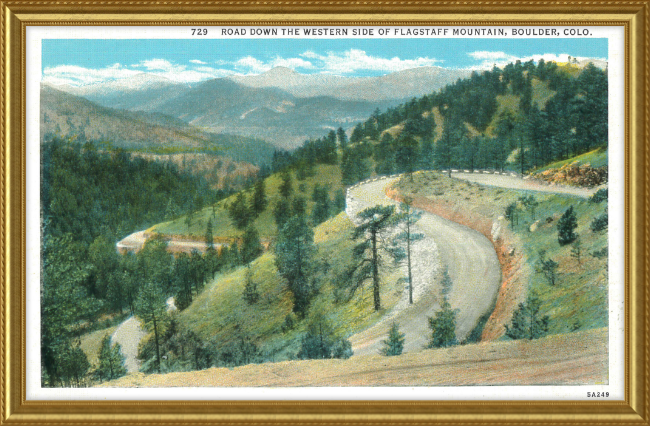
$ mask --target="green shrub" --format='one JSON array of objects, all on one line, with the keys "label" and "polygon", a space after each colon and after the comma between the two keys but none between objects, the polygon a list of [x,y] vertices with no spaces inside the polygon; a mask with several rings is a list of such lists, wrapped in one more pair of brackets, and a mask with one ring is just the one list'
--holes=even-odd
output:
[{"label": "green shrub", "polygon": [[384,346],[381,350],[381,354],[388,356],[394,356],[401,355],[403,351],[405,338],[405,334],[399,331],[398,324],[394,322],[391,327],[389,332],[388,339],[382,341]]},{"label": "green shrub", "polygon": [[608,190],[609,189],[605,188],[604,189],[600,189],[590,197],[589,202],[592,203],[600,203],[604,201],[607,201],[608,197]]}]

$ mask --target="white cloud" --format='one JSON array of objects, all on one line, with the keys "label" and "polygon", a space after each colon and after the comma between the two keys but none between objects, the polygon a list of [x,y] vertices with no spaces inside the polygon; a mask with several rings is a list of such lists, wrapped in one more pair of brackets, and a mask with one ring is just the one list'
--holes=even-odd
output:
[{"label": "white cloud", "polygon": [[260,60],[251,56],[247,56],[230,63],[239,71],[245,73],[257,74],[265,72],[276,67],[287,67],[295,70],[297,68],[310,69],[314,68],[312,63],[301,58],[288,58],[276,57],[266,62]]},{"label": "white cloud", "polygon": [[[550,53],[539,54],[522,57],[499,51],[476,51],[474,52],[467,53],[467,55],[478,61],[483,61],[479,64],[469,67],[469,69],[481,70],[490,69],[495,65],[498,67],[503,67],[509,63],[513,63],[519,60],[523,63],[532,60],[536,62],[543,58],[545,62],[568,62],[569,54],[564,53],[560,54]],[[606,61],[604,58],[597,58],[577,57],[571,56],[579,61],[587,59],[594,59]]]},{"label": "white cloud", "polygon": [[180,72],[186,69],[186,66],[182,65],[178,65],[174,64],[167,60],[163,59],[153,59],[149,60],[143,60],[138,64],[133,67],[143,67],[150,71],[159,71],[172,72],[170,71]]},{"label": "white cloud", "polygon": [[45,68],[43,82],[59,85],[64,84],[75,86],[83,86],[128,78],[143,72],[163,77],[175,82],[191,83],[236,74],[259,74],[279,66],[297,70],[317,70],[324,73],[335,74],[349,74],[358,71],[371,71],[392,72],[406,69],[433,65],[441,61],[427,57],[414,59],[386,58],[371,56],[359,49],[352,49],[342,52],[331,52],[321,55],[311,51],[307,51],[297,57],[286,58],[277,56],[267,60],[261,60],[252,56],[245,56],[233,61],[216,60],[217,69],[200,60],[194,59],[183,65],[161,58],[147,59],[128,66],[117,63],[98,69],[93,69],[70,65],[64,65]]},{"label": "white cloud", "polygon": [[118,63],[99,69],[93,69],[70,65],[64,65],[45,68],[43,75],[43,82],[58,85],[84,86],[129,78],[144,72],[163,77],[174,82],[193,83],[209,79],[227,76],[234,73],[230,70],[201,66],[190,68],[183,65],[178,65],[163,59],[150,59],[127,67]]},{"label": "white cloud", "polygon": [[80,86],[118,79],[128,78],[141,73],[141,71],[129,69],[118,64],[116,64],[100,69],[93,69],[72,65],[63,65],[52,67],[45,67],[43,74],[43,81],[53,84],[61,85],[65,84],[75,86]]},{"label": "white cloud", "polygon": [[400,59],[399,57],[385,58],[368,55],[365,51],[357,49],[352,49],[342,52],[329,52],[325,55],[320,55],[312,51],[307,51],[300,55],[306,58],[315,59],[322,62],[322,67],[324,72],[338,74],[343,74],[352,73],[359,70],[372,71],[394,72],[419,67],[428,66],[432,66],[443,61],[434,58],[422,57],[414,59]]},{"label": "white cloud", "polygon": [[250,72],[255,73],[259,73],[267,71],[272,68],[271,65],[263,62],[258,59],[251,56],[248,56],[241,58],[231,64],[237,68],[242,69],[243,68]]},{"label": "white cloud", "polygon": [[276,67],[280,66],[289,68],[293,69],[297,68],[310,69],[314,68],[313,64],[309,61],[307,61],[301,58],[292,58],[286,59],[277,57],[271,63],[272,67]]},{"label": "white cloud", "polygon": [[504,52],[496,51],[476,51],[468,53],[469,56],[477,60],[495,60],[508,58],[512,56]]}]

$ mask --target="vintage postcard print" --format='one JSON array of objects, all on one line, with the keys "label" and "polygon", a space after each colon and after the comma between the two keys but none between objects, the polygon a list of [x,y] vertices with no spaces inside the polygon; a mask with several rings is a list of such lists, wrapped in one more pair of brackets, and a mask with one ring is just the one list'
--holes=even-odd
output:
[{"label": "vintage postcard print", "polygon": [[27,399],[623,399],[624,36],[622,27],[394,27],[310,27],[28,27],[27,34],[28,315],[27,356]]}]

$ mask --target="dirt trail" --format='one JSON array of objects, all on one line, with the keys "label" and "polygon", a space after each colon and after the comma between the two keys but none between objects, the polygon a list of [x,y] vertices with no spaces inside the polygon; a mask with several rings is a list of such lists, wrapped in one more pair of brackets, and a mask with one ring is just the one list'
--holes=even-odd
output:
[{"label": "dirt trail", "polygon": [[[382,346],[381,341],[386,338],[389,328],[393,321],[398,323],[402,332],[406,335],[404,352],[420,351],[427,343],[430,332],[427,318],[434,315],[439,308],[438,298],[439,286],[435,279],[441,265],[447,268],[453,284],[448,297],[452,308],[458,310],[456,331],[459,341],[467,337],[481,316],[490,310],[501,283],[501,274],[498,259],[490,241],[478,232],[424,211],[421,218],[417,223],[415,231],[423,233],[426,237],[413,246],[414,304],[408,305],[408,292],[404,291],[401,299],[382,321],[350,338],[355,355],[377,354]],[[385,196],[385,188],[393,183],[396,178],[377,180],[353,186],[348,192],[346,213],[355,221],[357,212],[375,205],[397,205],[395,201]]]},{"label": "dirt trail", "polygon": [[140,364],[140,362],[137,358],[138,346],[142,338],[146,336],[148,333],[141,328],[139,320],[132,316],[131,316],[118,327],[111,337],[111,344],[119,343],[121,347],[122,352],[125,357],[125,365],[129,373],[138,372]]},{"label": "dirt trail", "polygon": [[[123,253],[131,251],[136,252],[142,248],[147,240],[146,231],[142,230],[131,234],[126,237],[117,243],[116,247],[119,252]],[[189,253],[196,250],[202,253],[206,251],[207,247],[205,242],[186,240],[176,238],[172,238],[167,241],[168,252],[184,252]],[[222,245],[214,242],[213,246],[217,249]]]},{"label": "dirt trail", "polygon": [[561,185],[557,184],[553,185],[533,179],[520,178],[518,175],[481,172],[477,171],[475,172],[452,172],[451,175],[454,178],[465,180],[484,185],[504,188],[508,189],[527,190],[560,194],[566,194],[586,198],[590,197],[601,187],[589,188],[573,187],[565,185]]}]

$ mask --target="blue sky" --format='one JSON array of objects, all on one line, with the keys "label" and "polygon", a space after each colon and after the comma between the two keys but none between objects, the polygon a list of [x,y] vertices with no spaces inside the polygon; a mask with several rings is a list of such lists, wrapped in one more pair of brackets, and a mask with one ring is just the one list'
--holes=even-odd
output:
[{"label": "blue sky", "polygon": [[375,39],[252,39],[102,40],[65,39],[43,40],[42,47],[43,81],[55,84],[70,84],[78,86],[125,78],[144,72],[156,74],[174,81],[189,83],[236,74],[244,75],[259,74],[276,66],[284,66],[304,74],[325,73],[346,76],[375,76],[421,66],[437,66],[450,68],[488,69],[494,64],[503,65],[518,59],[527,60],[543,57],[547,60],[566,61],[567,57],[607,59],[607,39],[556,38],[538,39],[478,39],[468,38],[446,39],[427,38],[411,39]]}]

